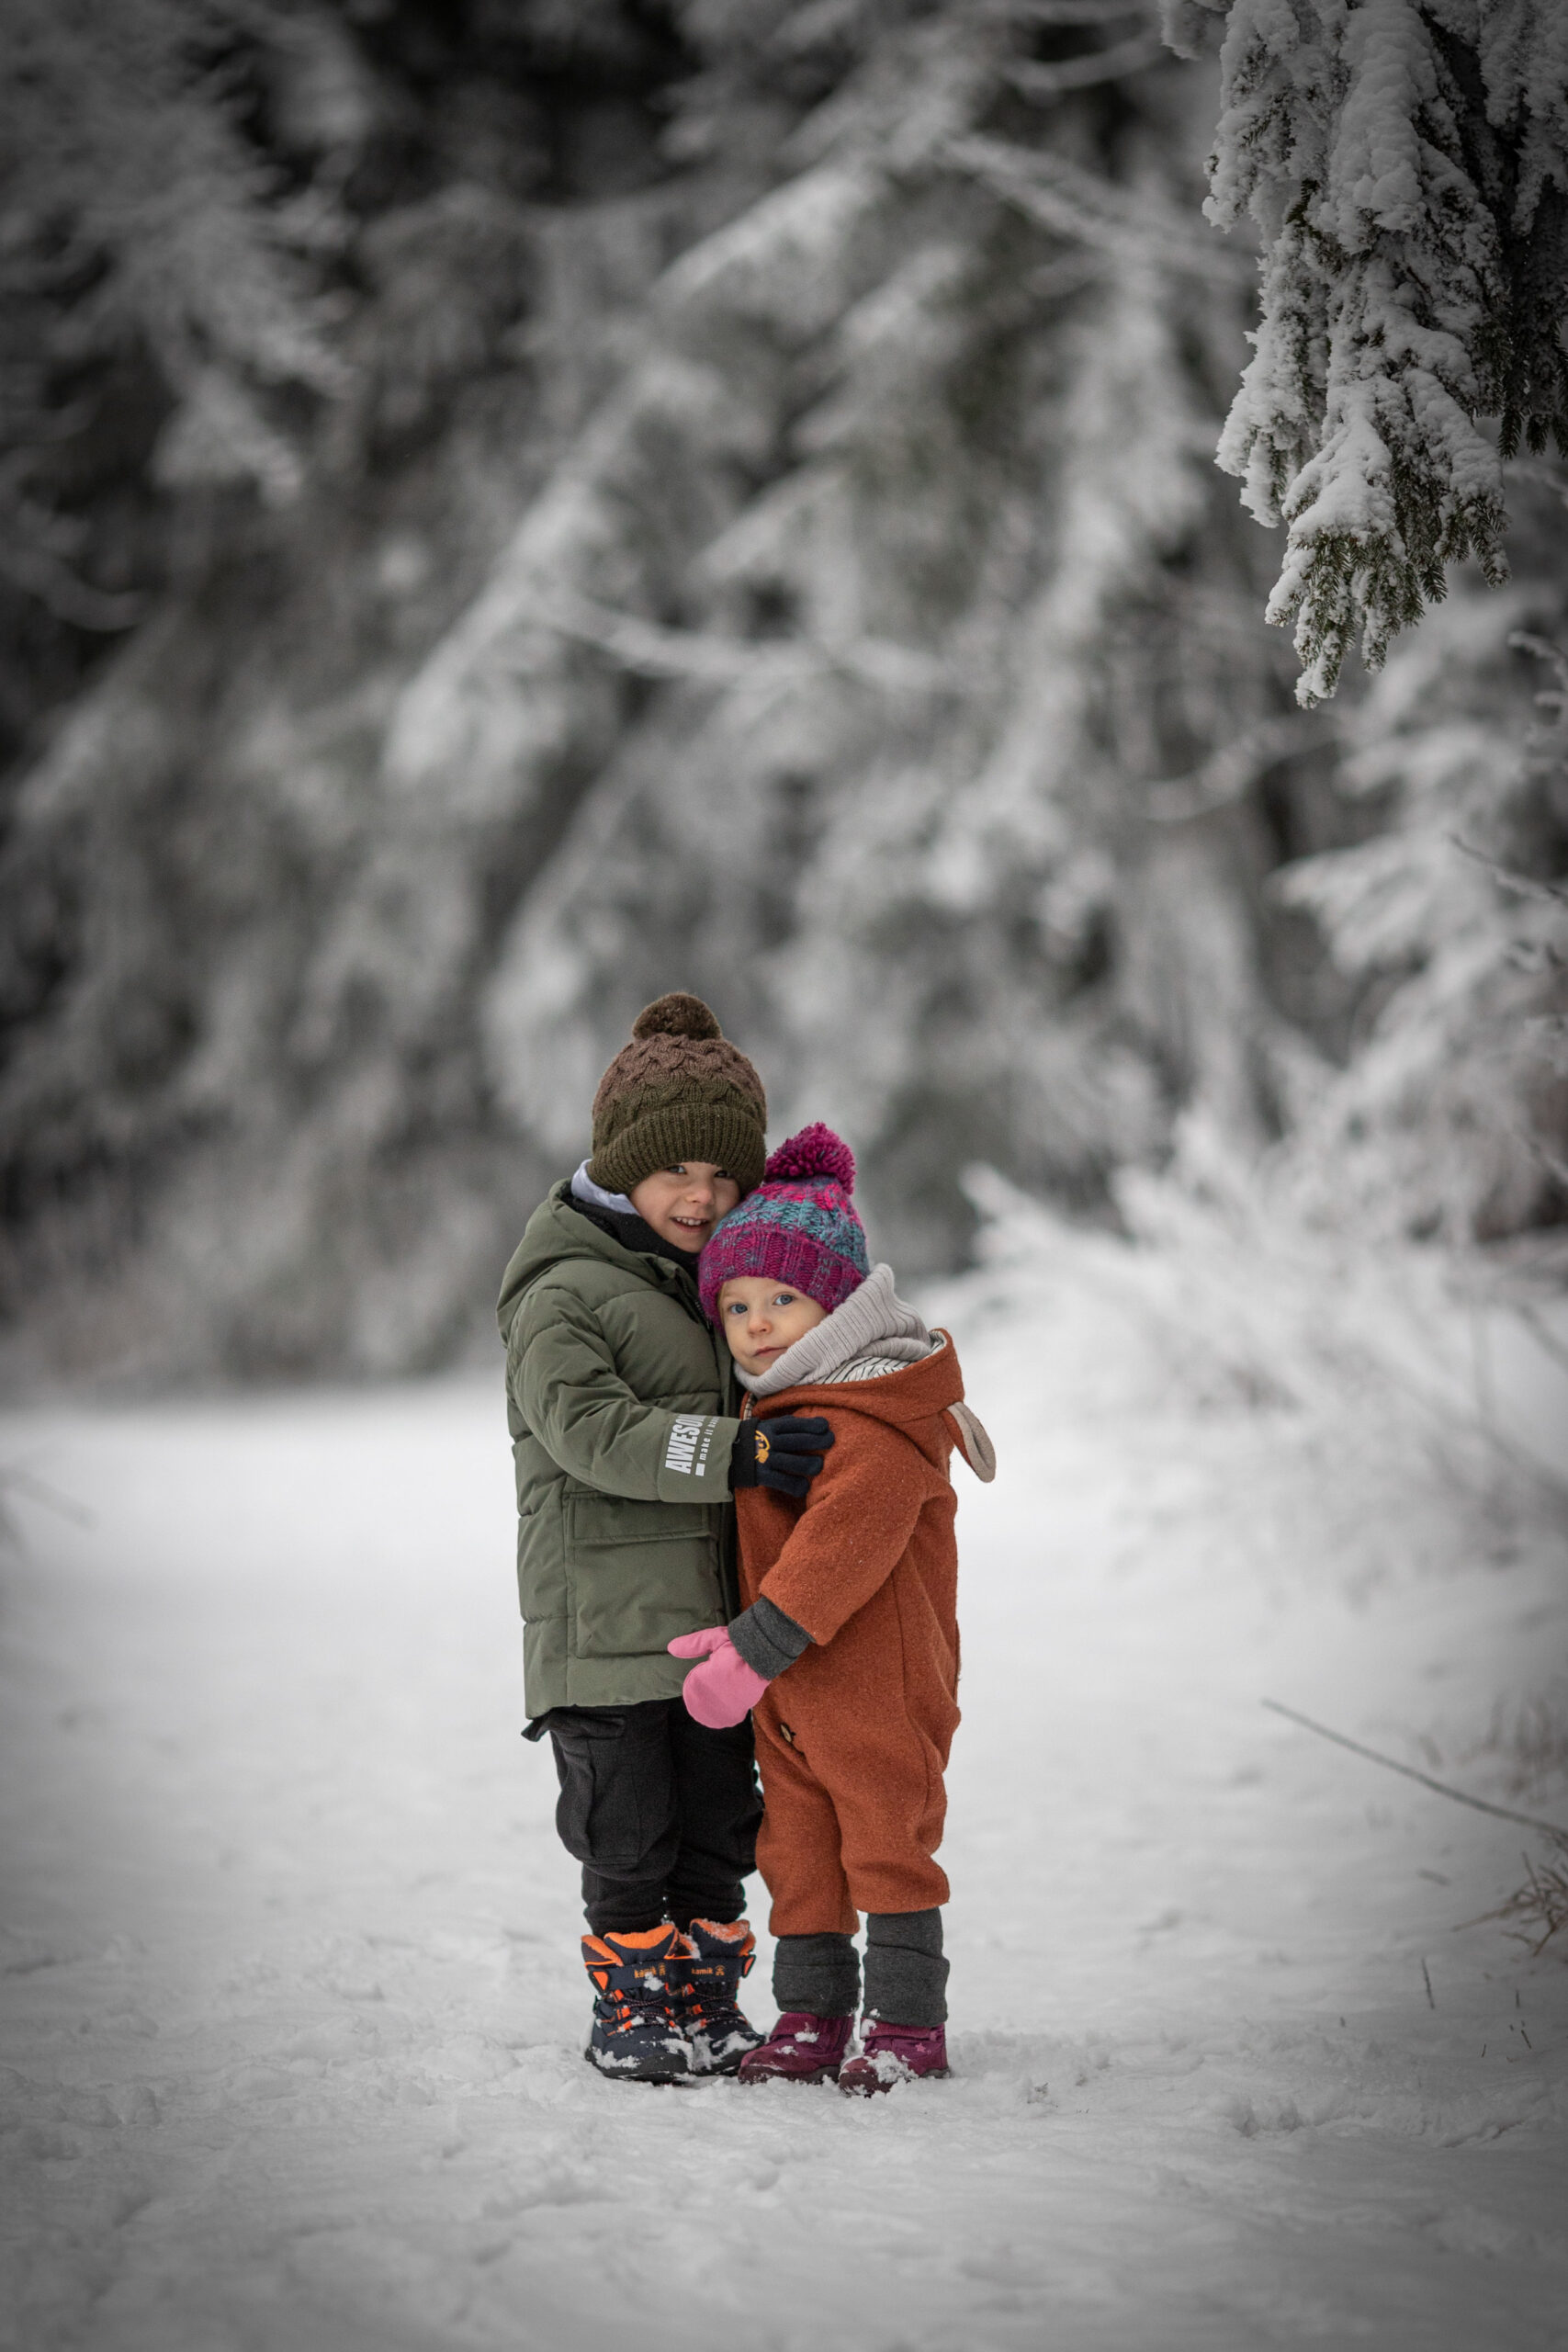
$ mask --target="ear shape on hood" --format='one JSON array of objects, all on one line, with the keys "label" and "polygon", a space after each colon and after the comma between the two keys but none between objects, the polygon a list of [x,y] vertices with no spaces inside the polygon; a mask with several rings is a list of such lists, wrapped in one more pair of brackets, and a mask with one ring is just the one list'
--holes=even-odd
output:
[{"label": "ear shape on hood", "polygon": [[944,1417],[954,1428],[958,1448],[968,1466],[982,1483],[991,1483],[996,1476],[997,1460],[994,1447],[987,1432],[978,1418],[965,1403],[961,1401],[947,1408]]}]

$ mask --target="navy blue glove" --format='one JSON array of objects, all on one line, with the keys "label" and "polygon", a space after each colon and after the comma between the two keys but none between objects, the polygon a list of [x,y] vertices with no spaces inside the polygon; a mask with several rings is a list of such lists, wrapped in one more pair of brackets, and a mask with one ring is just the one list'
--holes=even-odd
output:
[{"label": "navy blue glove", "polygon": [[731,1489],[756,1485],[767,1486],[797,1500],[807,1498],[810,1481],[821,1472],[823,1453],[835,1443],[833,1432],[825,1418],[780,1415],[764,1421],[743,1421],[732,1453],[730,1465]]}]

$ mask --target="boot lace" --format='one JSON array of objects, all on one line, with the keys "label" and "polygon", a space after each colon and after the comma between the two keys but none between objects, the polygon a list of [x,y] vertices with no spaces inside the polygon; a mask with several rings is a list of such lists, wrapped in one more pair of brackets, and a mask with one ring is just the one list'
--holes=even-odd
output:
[{"label": "boot lace", "polygon": [[661,1975],[648,1972],[638,1972],[629,1985],[615,1985],[600,1997],[610,2012],[608,2021],[616,2032],[632,2031],[640,2027],[672,2029],[673,2023],[670,1991]]}]

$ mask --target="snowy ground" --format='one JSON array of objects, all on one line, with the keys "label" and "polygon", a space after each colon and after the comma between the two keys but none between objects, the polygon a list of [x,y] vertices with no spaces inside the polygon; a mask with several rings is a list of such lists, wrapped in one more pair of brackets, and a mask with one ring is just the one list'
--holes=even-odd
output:
[{"label": "snowy ground", "polygon": [[[0,1426],[0,1463],[28,1469],[92,1515],[79,1526],[22,1498],[28,1544],[4,1579],[6,2343],[108,2352],[623,2352],[855,2346],[855,2352],[1220,2352],[1299,2343],[1429,2352],[1568,2343],[1568,1971],[1470,1921],[1519,1883],[1523,1836],[1360,1762],[1260,1710],[1268,1693],[1496,1797],[1508,1786],[1510,1706],[1535,1693],[1567,1721],[1568,1583],[1545,1517],[1504,1490],[1480,1497],[1361,1414],[1258,1406],[1193,1376],[1095,1281],[1000,1264],[949,1296],[975,1399],[1004,1455],[997,1487],[964,1493],[965,1709],[952,1779],[953,2079],[854,2106],[828,2089],[648,2091],[604,2084],[579,2057],[586,2010],[572,1871],[553,1839],[549,1756],[522,1746],[506,1452],[495,1382],[468,1379],[368,1395],[14,1415]],[[1563,1775],[1516,1759],[1514,1803],[1562,1818]]]}]

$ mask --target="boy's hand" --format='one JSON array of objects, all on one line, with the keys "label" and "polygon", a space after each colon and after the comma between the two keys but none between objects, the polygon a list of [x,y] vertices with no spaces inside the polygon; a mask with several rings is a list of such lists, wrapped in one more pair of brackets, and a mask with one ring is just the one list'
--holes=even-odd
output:
[{"label": "boy's hand", "polygon": [[682,1696],[688,1711],[696,1721],[709,1728],[728,1728],[741,1722],[768,1686],[767,1679],[755,1671],[739,1657],[725,1627],[705,1629],[672,1640],[666,1646],[676,1657],[704,1660],[686,1675]]},{"label": "boy's hand", "polygon": [[821,1472],[823,1455],[836,1442],[829,1423],[824,1418],[781,1415],[766,1420],[743,1422],[731,1455],[730,1482],[732,1489],[761,1484],[800,1500],[807,1496],[810,1481]]}]

